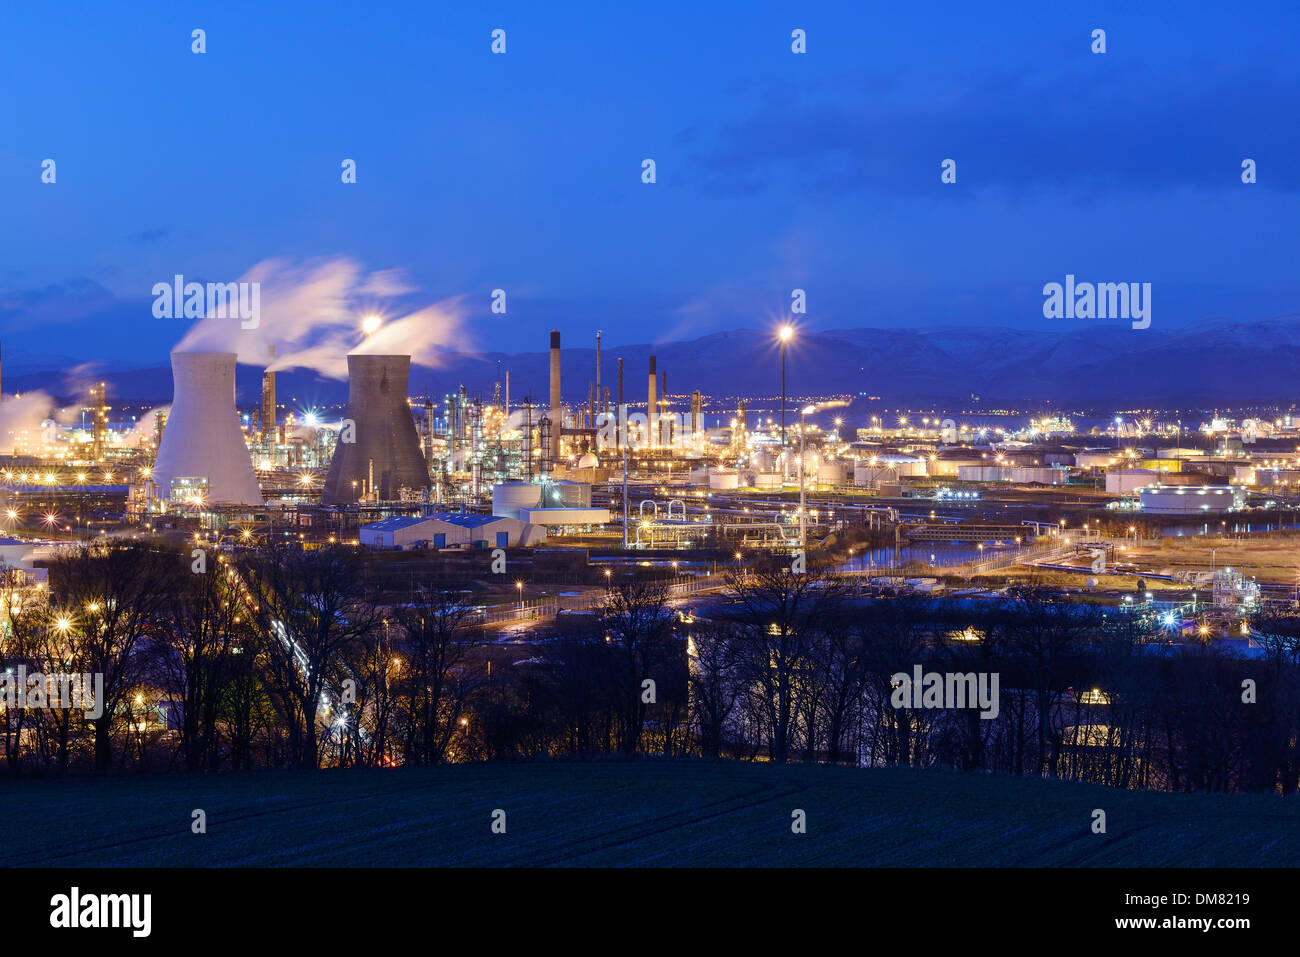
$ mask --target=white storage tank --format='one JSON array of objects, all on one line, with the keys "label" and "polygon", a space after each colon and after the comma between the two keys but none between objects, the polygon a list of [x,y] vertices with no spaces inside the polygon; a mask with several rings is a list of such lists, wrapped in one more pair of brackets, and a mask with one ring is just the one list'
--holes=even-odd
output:
[{"label": "white storage tank", "polygon": [[1160,483],[1160,475],[1156,471],[1147,469],[1128,469],[1126,470],[1108,470],[1106,474],[1106,492],[1112,494],[1128,494],[1146,486]]},{"label": "white storage tank", "polygon": [[734,471],[715,471],[710,473],[709,478],[709,487],[713,489],[727,490],[739,488],[739,474]]},{"label": "white storage tank", "polygon": [[515,518],[519,518],[520,509],[538,507],[541,503],[541,494],[542,490],[541,485],[519,481],[496,484],[493,488],[493,515]]},{"label": "white storage tank", "polygon": [[755,487],[762,489],[769,489],[780,488],[782,484],[782,478],[779,472],[757,472],[755,475]]},{"label": "white storage tank", "polygon": [[822,461],[817,470],[817,484],[835,486],[845,484],[845,467],[846,463],[840,460]]},{"label": "white storage tank", "polygon": [[1218,486],[1160,486],[1145,487],[1138,493],[1142,511],[1152,514],[1197,516],[1206,515],[1219,515],[1243,505],[1245,493],[1241,488]]},{"label": "white storage tank", "polygon": [[550,500],[543,504],[548,507],[559,507],[586,508],[591,506],[591,487],[589,483],[567,480],[560,480],[553,483]]}]

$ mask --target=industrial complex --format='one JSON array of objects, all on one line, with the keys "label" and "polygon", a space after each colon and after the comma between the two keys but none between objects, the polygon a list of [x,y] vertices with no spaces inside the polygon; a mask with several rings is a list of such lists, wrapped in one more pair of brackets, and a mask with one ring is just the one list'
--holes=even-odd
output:
[{"label": "industrial complex", "polygon": [[[279,402],[271,349],[259,401],[241,408],[236,399],[234,353],[174,352],[172,402],[126,421],[113,418],[106,383],[93,384],[79,420],[6,436],[2,489],[9,533],[50,547],[96,535],[152,534],[247,546],[307,548],[342,543],[375,553],[577,549],[593,570],[623,554],[699,569],[758,556],[814,556],[881,580],[914,581],[930,591],[958,578],[994,574],[1011,579],[1075,572],[1100,591],[1132,571],[1190,592],[1167,597],[1200,610],[1188,583],[1226,571],[1133,564],[1145,542],[1278,532],[1293,525],[1300,494],[1300,421],[1284,410],[1235,418],[1217,411],[1196,422],[1156,411],[1092,413],[1086,426],[1065,415],[886,409],[854,396],[786,396],[750,396],[713,396],[693,382],[670,392],[669,373],[652,355],[643,371],[633,372],[596,337],[594,365],[586,382],[562,382],[562,336],[552,330],[546,402],[512,395],[507,367],[488,398],[460,388],[441,396],[410,394],[410,355],[349,354],[347,405],[334,410],[293,408]],[[774,332],[783,367],[792,326]],[[1296,583],[1276,574],[1263,588],[1280,594]]]}]

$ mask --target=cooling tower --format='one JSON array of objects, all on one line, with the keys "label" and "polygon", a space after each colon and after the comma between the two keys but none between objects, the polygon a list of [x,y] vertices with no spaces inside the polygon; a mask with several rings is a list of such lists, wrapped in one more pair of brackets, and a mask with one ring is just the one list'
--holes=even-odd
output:
[{"label": "cooling tower", "polygon": [[371,482],[379,500],[397,500],[401,488],[415,490],[428,489],[430,485],[426,460],[421,449],[408,399],[410,355],[368,355],[348,354],[349,396],[345,418],[355,425],[352,442],[342,441],[349,436],[347,424],[341,433],[322,492],[322,505],[338,505],[354,503],[370,490]]},{"label": "cooling tower", "polygon": [[253,505],[261,505],[263,501],[239,424],[235,404],[236,354],[173,352],[171,356],[174,382],[174,398],[156,458],[152,476],[161,498],[169,499],[172,479],[206,479],[204,502]]}]

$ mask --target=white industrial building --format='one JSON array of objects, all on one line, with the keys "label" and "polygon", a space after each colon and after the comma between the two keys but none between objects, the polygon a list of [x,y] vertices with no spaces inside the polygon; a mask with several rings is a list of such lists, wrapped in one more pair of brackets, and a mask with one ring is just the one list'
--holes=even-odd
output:
[{"label": "white industrial building", "polygon": [[611,520],[611,514],[609,508],[593,507],[541,507],[541,508],[520,508],[519,519],[528,524],[543,527],[563,527],[570,528],[599,526],[608,524]]},{"label": "white industrial building", "polygon": [[1184,515],[1188,516],[1217,515],[1243,507],[1246,493],[1243,489],[1236,487],[1214,486],[1175,486],[1158,485],[1142,488],[1139,493],[1139,500],[1142,511],[1160,515]]},{"label": "white industrial building", "polygon": [[506,516],[452,513],[424,516],[396,516],[363,526],[358,534],[361,545],[377,548],[441,548],[455,546],[501,547],[528,546],[544,543],[546,539],[546,528]]}]

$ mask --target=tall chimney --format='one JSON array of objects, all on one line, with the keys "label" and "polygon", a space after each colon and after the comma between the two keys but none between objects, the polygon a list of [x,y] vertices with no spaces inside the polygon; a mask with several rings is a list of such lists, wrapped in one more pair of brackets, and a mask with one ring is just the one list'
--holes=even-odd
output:
[{"label": "tall chimney", "polygon": [[625,428],[624,395],[624,359],[619,356],[618,361],[617,388],[617,402],[616,413],[618,425],[616,429],[616,446],[621,447]]},{"label": "tall chimney", "polygon": [[[260,422],[260,438],[263,443],[274,438],[274,431],[277,424],[276,419],[276,374],[268,368],[263,374],[262,381],[261,411]],[[272,343],[268,348],[268,367],[274,362],[275,354],[275,348]]]},{"label": "tall chimney", "polygon": [[550,460],[553,467],[560,462],[560,441],[563,419],[561,384],[561,351],[559,330],[552,330],[550,334],[550,400],[549,417],[551,421],[550,444]]},{"label": "tall chimney", "polygon": [[598,330],[596,334],[596,366],[595,389],[595,394],[597,402],[599,403],[601,394],[601,368],[602,364],[601,351],[601,343],[602,331]]},{"label": "tall chimney", "polygon": [[649,358],[648,394],[647,428],[648,436],[647,446],[652,448],[657,446],[658,414],[658,399],[657,395],[658,381],[656,370],[656,357],[652,354]]}]

